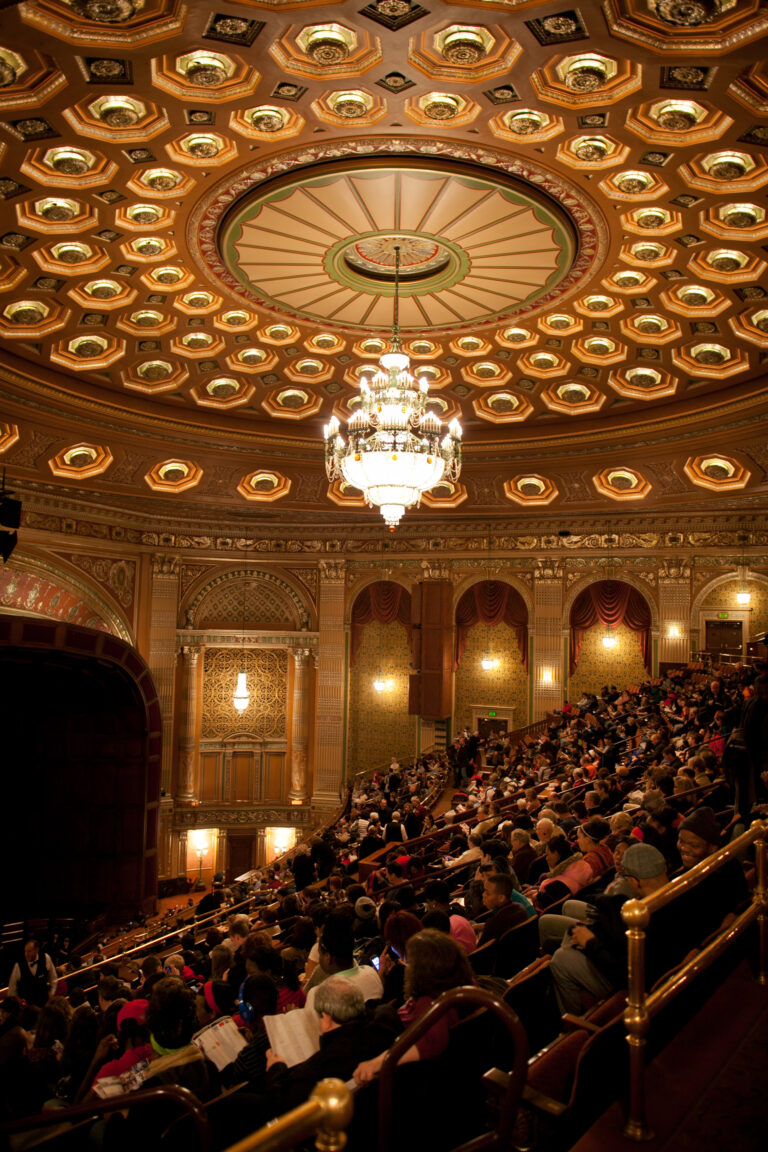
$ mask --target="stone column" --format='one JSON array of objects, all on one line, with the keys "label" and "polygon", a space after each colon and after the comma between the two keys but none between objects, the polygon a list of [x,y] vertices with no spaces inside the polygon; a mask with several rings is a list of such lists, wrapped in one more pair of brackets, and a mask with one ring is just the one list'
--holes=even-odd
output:
[{"label": "stone column", "polygon": [[292,710],[291,753],[291,781],[288,797],[290,804],[302,804],[308,802],[307,781],[308,717],[309,705],[307,688],[309,649],[300,648],[292,650],[294,665],[294,676]]},{"label": "stone column", "polygon": [[563,603],[564,595],[563,567],[561,561],[539,561],[534,573],[534,597],[533,620],[528,627],[533,629],[532,680],[532,699],[529,711],[532,722],[545,718],[546,713],[562,706],[563,698]]},{"label": "stone column", "polygon": [[227,868],[227,830],[224,828],[219,828],[217,832],[217,845],[214,863],[214,873],[219,872],[225,873]]},{"label": "stone column", "polygon": [[150,604],[150,629],[148,662],[157,690],[162,714],[162,748],[161,789],[170,794],[174,747],[173,730],[173,703],[176,657],[176,628],[179,593],[179,556],[159,553],[152,555],[152,582]]},{"label": "stone column", "polygon": [[317,720],[316,759],[313,804],[320,807],[334,807],[339,801],[344,773],[345,703],[347,676],[344,613],[345,579],[345,561],[321,561],[318,601],[319,641],[317,683]]},{"label": "stone column", "polygon": [[179,766],[176,796],[177,803],[190,803],[197,799],[195,787],[198,749],[197,740],[198,678],[197,674],[200,652],[200,646],[188,645],[181,648],[184,664],[183,707],[179,748]]},{"label": "stone column", "polygon": [[659,664],[674,662],[684,666],[690,658],[691,647],[690,624],[691,598],[691,577],[690,566],[683,560],[663,558],[659,567]]}]

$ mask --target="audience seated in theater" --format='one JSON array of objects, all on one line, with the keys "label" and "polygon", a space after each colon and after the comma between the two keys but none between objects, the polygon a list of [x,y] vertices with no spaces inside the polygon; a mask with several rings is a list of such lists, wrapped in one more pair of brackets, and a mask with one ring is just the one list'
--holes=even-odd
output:
[{"label": "audience seated in theater", "polygon": [[424,890],[427,912],[443,912],[449,917],[449,933],[464,950],[468,954],[474,951],[477,945],[476,935],[467,917],[459,912],[454,910],[450,902],[450,891],[447,883],[438,879],[427,882]]},{"label": "audience seated in theater", "polygon": [[484,890],[483,901],[485,906],[492,914],[479,929],[478,946],[482,946],[490,941],[498,940],[505,932],[528,919],[528,913],[522,905],[512,899],[513,880],[510,873],[489,873],[484,879]]},{"label": "audience seated in theater", "polygon": [[[324,923],[319,942],[319,966],[323,980],[332,975],[342,975],[361,989],[364,1000],[381,1000],[383,988],[381,979],[373,967],[367,964],[359,965],[354,960],[353,910],[333,910]],[[312,987],[308,993],[304,1010],[309,1021],[316,1022],[314,1003],[321,983]]]},{"label": "audience seated in theater", "polygon": [[[408,940],[406,951],[407,959],[404,990],[407,998],[398,1015],[403,1029],[420,1018],[440,994],[448,989],[474,984],[474,977],[463,949],[450,936],[433,929],[424,929]],[[399,1064],[433,1058],[441,1054],[447,1045],[450,1029],[459,1017],[453,1009],[441,1017],[416,1044],[409,1048],[400,1058]],[[387,1052],[381,1052],[377,1057],[362,1062],[354,1069],[354,1078],[357,1084],[367,1083],[378,1075]]]}]

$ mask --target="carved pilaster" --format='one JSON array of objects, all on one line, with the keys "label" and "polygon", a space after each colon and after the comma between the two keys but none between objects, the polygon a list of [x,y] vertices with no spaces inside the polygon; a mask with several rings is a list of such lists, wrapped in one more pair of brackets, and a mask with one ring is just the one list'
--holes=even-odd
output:
[{"label": "carved pilaster", "polygon": [[546,716],[547,712],[561,706],[563,699],[563,651],[564,645],[563,626],[564,572],[562,564],[558,560],[540,562],[536,570],[533,590],[534,606],[532,626],[533,632],[533,674],[531,720],[535,721]]},{"label": "carved pilaster", "polygon": [[291,782],[288,797],[291,804],[305,803],[309,798],[307,790],[307,762],[309,705],[307,687],[309,656],[309,649],[299,648],[292,651],[294,662],[294,673],[291,745]]},{"label": "carved pilaster", "polygon": [[189,803],[195,799],[195,787],[197,759],[198,670],[200,647],[187,645],[182,648],[182,654],[184,665],[183,690],[183,702],[179,754],[179,765],[176,800],[182,803]]},{"label": "carved pilaster", "polygon": [[660,561],[659,574],[659,663],[679,662],[684,665],[690,658],[691,648],[690,618],[691,604],[691,569],[687,561],[674,558],[665,558]]},{"label": "carved pilaster", "polygon": [[170,793],[174,745],[173,736],[173,699],[175,679],[176,651],[176,627],[179,593],[179,559],[177,555],[156,553],[152,555],[152,578],[150,608],[150,632],[148,662],[157,690],[162,714],[162,749],[161,788]]},{"label": "carved pilaster", "polygon": [[342,560],[328,560],[322,559],[319,563],[320,578],[323,584],[336,583],[344,584],[346,577],[346,561]]},{"label": "carved pilaster", "polygon": [[338,802],[343,779],[344,733],[345,728],[344,693],[347,678],[344,619],[344,601],[346,566],[344,561],[321,560],[320,565],[320,582],[318,600],[319,646],[318,650],[316,763],[313,798],[313,804],[328,807]]}]

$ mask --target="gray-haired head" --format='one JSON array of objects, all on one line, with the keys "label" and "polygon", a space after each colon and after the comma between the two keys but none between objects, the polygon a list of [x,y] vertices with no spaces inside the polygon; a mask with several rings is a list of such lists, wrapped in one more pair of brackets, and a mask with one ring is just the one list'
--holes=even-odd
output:
[{"label": "gray-haired head", "polygon": [[315,999],[315,1010],[320,1015],[327,1013],[336,1024],[344,1024],[357,1018],[364,1010],[364,997],[362,991],[346,977],[338,976],[331,976],[322,982],[317,988]]}]

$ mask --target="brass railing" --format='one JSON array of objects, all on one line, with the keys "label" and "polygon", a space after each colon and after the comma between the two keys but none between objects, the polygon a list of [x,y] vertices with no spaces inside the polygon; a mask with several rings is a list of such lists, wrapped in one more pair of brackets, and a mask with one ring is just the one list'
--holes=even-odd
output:
[{"label": "brass railing", "polygon": [[339,1079],[329,1078],[319,1082],[306,1102],[228,1148],[225,1152],[287,1152],[314,1135],[317,1152],[341,1152],[347,1141],[345,1130],[351,1121],[353,1110],[351,1090]]},{"label": "brass railing", "polygon": [[[495,1129],[472,1140],[460,1149],[476,1152],[486,1148],[491,1152],[503,1152],[512,1147],[512,1138],[518,1107],[526,1081],[529,1050],[527,1034],[515,1012],[500,998],[488,990],[472,986],[464,986],[444,991],[421,1017],[408,1026],[387,1051],[379,1076],[378,1117],[378,1152],[389,1152],[398,1143],[393,1137],[393,1122],[395,1110],[394,1089],[394,1074],[401,1057],[430,1030],[438,1020],[448,1012],[462,1006],[483,1008],[492,1013],[501,1021],[511,1039],[513,1049],[512,1069],[503,1079],[503,1096]],[[239,1148],[227,1152],[247,1152]]]},{"label": "brass railing", "polygon": [[[645,1054],[646,1038],[652,1018],[727,950],[731,943],[756,921],[758,926],[759,950],[757,980],[762,984],[768,984],[768,915],[766,821],[758,820],[740,837],[655,893],[641,900],[627,900],[622,909],[622,916],[627,927],[628,949],[628,1000],[624,1015],[629,1051],[629,1109],[624,1131],[626,1136],[638,1142],[652,1137],[646,1116],[645,1085]],[[751,905],[724,927],[690,959],[670,974],[659,987],[648,994],[645,989],[645,952],[646,930],[653,914],[696,885],[730,860],[741,858],[753,843],[755,847],[756,879]]]}]

